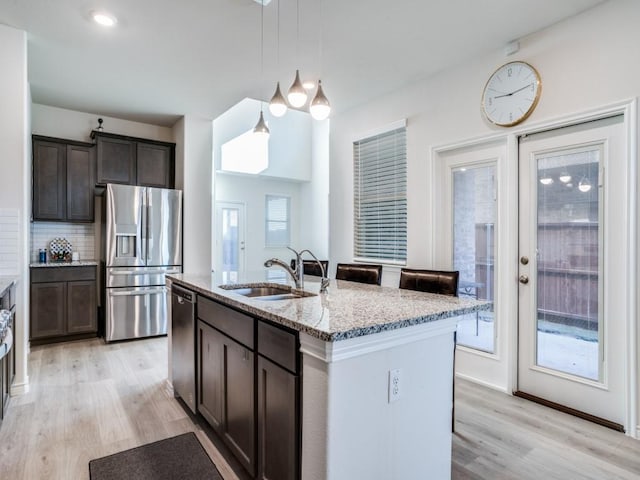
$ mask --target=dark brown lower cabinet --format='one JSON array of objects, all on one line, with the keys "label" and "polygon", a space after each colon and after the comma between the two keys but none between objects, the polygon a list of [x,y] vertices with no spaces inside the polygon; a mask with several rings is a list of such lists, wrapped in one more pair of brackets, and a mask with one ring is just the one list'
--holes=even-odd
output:
[{"label": "dark brown lower cabinet", "polygon": [[198,410],[223,440],[253,479],[265,480],[300,480],[301,433],[300,420],[300,383],[299,338],[297,332],[250,316],[205,297],[197,296],[198,323],[196,339]]},{"label": "dark brown lower cabinet", "polygon": [[81,333],[94,331],[97,329],[96,314],[97,303],[96,294],[96,281],[73,281],[67,283],[67,319],[66,332],[70,334],[75,333]]},{"label": "dark brown lower cabinet", "polygon": [[255,407],[254,352],[200,320],[198,327],[200,384],[198,399],[198,409],[220,435],[239,461],[252,476],[255,471]]},{"label": "dark brown lower cabinet", "polygon": [[299,478],[299,411],[297,402],[299,387],[298,381],[299,377],[259,355],[258,362],[258,478],[262,480],[294,480]]},{"label": "dark brown lower cabinet", "polygon": [[81,266],[79,267],[36,267],[31,269],[30,306],[30,339],[33,345],[93,336],[97,335],[97,309],[96,266]]},{"label": "dark brown lower cabinet", "polygon": [[223,396],[224,374],[223,347],[222,334],[202,321],[199,321],[197,334],[198,382],[198,402],[197,409],[217,432],[222,434],[223,428]]},{"label": "dark brown lower cabinet", "polygon": [[49,283],[32,283],[31,288],[31,339],[64,335],[66,331],[65,325],[66,321],[66,282],[51,282]]}]

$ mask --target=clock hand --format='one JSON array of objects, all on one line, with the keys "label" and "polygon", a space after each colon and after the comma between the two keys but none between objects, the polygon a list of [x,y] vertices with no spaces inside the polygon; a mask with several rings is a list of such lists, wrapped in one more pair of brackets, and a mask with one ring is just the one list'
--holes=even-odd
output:
[{"label": "clock hand", "polygon": [[495,98],[499,98],[504,97],[511,96],[531,86],[531,84],[528,84],[521,88],[507,94],[500,95],[493,97]]}]

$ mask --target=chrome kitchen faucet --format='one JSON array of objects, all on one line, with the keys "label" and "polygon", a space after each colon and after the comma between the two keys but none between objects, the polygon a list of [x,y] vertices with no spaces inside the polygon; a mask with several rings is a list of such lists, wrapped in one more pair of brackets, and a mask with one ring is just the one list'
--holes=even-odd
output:
[{"label": "chrome kitchen faucet", "polygon": [[322,273],[320,293],[324,293],[329,285],[329,281],[323,265],[311,251],[307,249],[302,250],[299,252],[290,247],[286,247],[296,255],[296,267],[294,271],[287,263],[277,258],[273,258],[265,261],[264,266],[268,268],[274,265],[280,266],[288,272],[294,280],[296,288],[300,289],[304,289],[304,267],[302,257],[303,253],[308,253],[320,267]]}]

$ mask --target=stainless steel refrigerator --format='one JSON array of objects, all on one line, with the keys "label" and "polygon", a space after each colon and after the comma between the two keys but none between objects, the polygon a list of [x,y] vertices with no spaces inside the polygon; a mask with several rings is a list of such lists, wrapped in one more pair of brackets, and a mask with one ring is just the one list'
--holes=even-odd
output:
[{"label": "stainless steel refrigerator", "polygon": [[165,274],[180,273],[182,268],[182,192],[178,190],[107,184],[104,200],[104,243],[103,250],[104,274],[105,341],[112,341],[162,335],[167,333],[167,290],[165,284]]}]

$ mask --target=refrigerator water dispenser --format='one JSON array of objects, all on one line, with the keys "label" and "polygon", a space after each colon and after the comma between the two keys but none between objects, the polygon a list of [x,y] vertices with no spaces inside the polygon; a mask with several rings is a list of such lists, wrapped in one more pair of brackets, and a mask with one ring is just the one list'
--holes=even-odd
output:
[{"label": "refrigerator water dispenser", "polygon": [[131,258],[136,256],[136,235],[116,235],[116,257],[123,258]]}]

